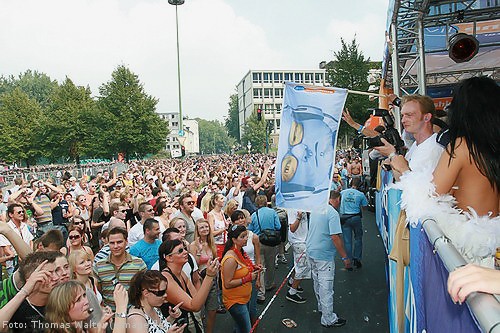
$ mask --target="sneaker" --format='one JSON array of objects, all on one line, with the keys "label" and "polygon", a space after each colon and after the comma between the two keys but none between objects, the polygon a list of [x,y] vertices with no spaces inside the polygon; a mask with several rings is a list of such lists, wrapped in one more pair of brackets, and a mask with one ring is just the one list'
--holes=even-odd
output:
[{"label": "sneaker", "polygon": [[294,302],[298,304],[302,304],[306,302],[306,299],[302,297],[297,293],[297,294],[292,295],[288,292],[287,291],[286,298],[286,299],[292,302]]},{"label": "sneaker", "polygon": [[322,326],[326,328],[341,327],[345,325],[346,324],[346,320],[342,318],[339,317],[336,322],[332,323],[333,324],[325,325],[321,324]]},{"label": "sneaker", "polygon": [[361,261],[357,259],[353,259],[352,261],[354,266],[359,269],[360,267],[361,269],[362,265]]},{"label": "sneaker", "polygon": [[[303,293],[304,289],[303,291],[303,288],[299,285],[297,289],[295,290],[299,293]],[[289,280],[288,282],[288,287],[292,288],[290,287],[292,287],[292,282],[291,284]]]},{"label": "sneaker", "polygon": [[266,298],[261,299],[263,298],[257,298],[256,302],[258,303],[256,304],[264,304],[266,300],[264,299]]}]

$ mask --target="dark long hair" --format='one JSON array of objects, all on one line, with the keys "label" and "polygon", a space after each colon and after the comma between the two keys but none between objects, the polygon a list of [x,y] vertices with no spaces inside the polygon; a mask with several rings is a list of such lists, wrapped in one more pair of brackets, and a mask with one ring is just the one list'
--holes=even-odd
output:
[{"label": "dark long hair", "polygon": [[[233,238],[235,238],[239,237],[239,235],[247,230],[245,226],[241,225],[234,225],[234,224],[229,226],[227,230],[228,234],[227,240],[224,248],[223,255],[224,256],[228,251],[232,249],[234,245]],[[243,254],[245,253],[242,247],[241,252]]]},{"label": "dark long hair", "polygon": [[179,245],[183,244],[182,240],[177,239],[173,240],[168,240],[164,241],[160,246],[158,250],[159,254],[159,265],[160,271],[162,271],[167,267],[167,263],[165,257],[171,253],[172,253],[173,249]]},{"label": "dark long hair", "polygon": [[136,273],[132,278],[128,292],[129,296],[129,304],[130,304],[137,308],[141,308],[142,290],[154,288],[158,288],[161,281],[167,282],[167,280],[160,271],[154,270],[148,270],[142,271]]},{"label": "dark long hair", "polygon": [[469,152],[469,159],[473,161],[478,169],[488,180],[492,187],[498,191],[500,187],[500,137],[499,133],[500,121],[500,88],[493,79],[485,77],[474,77],[462,81],[455,89],[452,101],[448,108],[448,117],[451,142],[447,150],[450,155],[449,164],[454,155],[457,144],[457,139],[462,138],[467,145]]}]

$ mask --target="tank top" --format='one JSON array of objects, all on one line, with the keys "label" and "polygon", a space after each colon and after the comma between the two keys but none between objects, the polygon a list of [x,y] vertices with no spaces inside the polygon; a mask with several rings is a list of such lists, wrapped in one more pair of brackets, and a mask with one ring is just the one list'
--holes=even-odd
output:
[{"label": "tank top", "polygon": [[[248,282],[240,286],[234,288],[226,289],[224,279],[224,274],[221,274],[222,278],[222,286],[223,302],[226,308],[229,309],[235,304],[247,304],[250,300],[252,289],[252,283]],[[233,279],[241,279],[249,273],[249,269],[234,256],[226,254],[222,260],[221,267],[221,271],[223,271],[225,263],[229,258],[233,258],[238,264],[237,268],[234,274]]]},{"label": "tank top", "polygon": [[243,248],[243,249],[247,255],[248,255],[254,265],[255,263],[255,250],[253,242],[253,232],[249,230],[247,230],[248,236],[247,243]]},{"label": "tank top", "polygon": [[170,326],[170,324],[160,311],[156,308],[153,308],[160,320],[162,327],[155,322],[155,321],[144,312],[142,314],[140,313],[136,313],[128,314],[129,318],[132,315],[139,315],[143,317],[147,321],[148,325],[148,333],[163,333],[167,332]]},{"label": "tank top", "polygon": [[[212,214],[214,218],[214,232],[219,230],[223,230],[227,229],[226,222],[223,211],[219,216],[212,211],[212,212],[209,213]],[[227,237],[227,233],[225,230],[224,232],[214,237],[215,243],[216,244],[221,245],[226,243]],[[222,219],[220,219],[220,215],[222,215]]]}]

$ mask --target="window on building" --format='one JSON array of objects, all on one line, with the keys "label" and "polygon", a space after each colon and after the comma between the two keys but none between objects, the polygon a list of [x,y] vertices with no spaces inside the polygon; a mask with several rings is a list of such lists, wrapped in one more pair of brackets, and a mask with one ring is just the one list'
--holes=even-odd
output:
[{"label": "window on building", "polygon": [[284,73],[284,81],[293,81],[293,73]]},{"label": "window on building", "polygon": [[273,89],[271,88],[264,88],[264,98],[272,98],[273,96]]},{"label": "window on building", "polygon": [[315,82],[318,83],[323,83],[324,79],[323,81],[323,73],[315,73]]},{"label": "window on building", "polygon": [[171,119],[174,119],[175,117],[176,116],[172,114],[171,117]]},{"label": "window on building", "polygon": [[263,104],[256,104],[255,105],[254,104],[255,110],[260,109],[262,110],[263,108]]},{"label": "window on building", "polygon": [[253,91],[253,98],[262,98],[262,88],[254,88]]},{"label": "window on building", "polygon": [[266,83],[271,83],[272,81],[272,73],[268,72],[264,72],[263,75],[263,82]]},{"label": "window on building", "polygon": [[298,83],[303,83],[303,73],[295,73],[295,82]]},{"label": "window on building", "polygon": [[313,73],[305,73],[305,83],[313,83]]},{"label": "window on building", "polygon": [[173,122],[171,123],[172,125],[170,126],[174,127],[177,127],[178,126],[178,122]]},{"label": "window on building", "polygon": [[280,119],[276,119],[276,128],[279,129],[280,129]]},{"label": "window on building", "polygon": [[281,88],[275,88],[274,90],[274,94],[275,98],[283,98],[283,90],[285,89]]},{"label": "window on building", "polygon": [[253,83],[261,83],[262,81],[262,73],[258,72],[260,73],[253,73]]},{"label": "window on building", "polygon": [[264,106],[264,110],[268,111],[272,111],[274,109],[273,104],[265,104]]},{"label": "window on building", "polygon": [[274,73],[274,83],[282,83],[283,81],[283,73]]}]

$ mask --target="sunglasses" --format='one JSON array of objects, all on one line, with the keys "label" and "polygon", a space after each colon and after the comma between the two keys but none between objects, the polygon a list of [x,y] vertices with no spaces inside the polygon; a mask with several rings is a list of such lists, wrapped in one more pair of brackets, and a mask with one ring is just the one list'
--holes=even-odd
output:
[{"label": "sunglasses", "polygon": [[126,213],[127,212],[126,208],[125,210],[120,210],[121,213]]},{"label": "sunglasses", "polygon": [[162,297],[166,294],[167,290],[168,289],[158,290],[152,290],[146,289],[150,292],[158,297]]},{"label": "sunglasses", "polygon": [[13,213],[18,214],[24,214],[24,211],[16,211]]},{"label": "sunglasses", "polygon": [[146,212],[152,212],[155,210],[153,209],[150,209],[146,210]]},{"label": "sunglasses", "polygon": [[86,224],[82,221],[78,221],[73,223],[75,224],[73,225],[82,225]]},{"label": "sunglasses", "polygon": [[179,250],[171,253],[168,255],[181,254],[185,251],[187,251],[189,250],[185,247],[181,247]]},{"label": "sunglasses", "polygon": [[74,240],[79,239],[82,237],[79,235],[71,235],[68,237],[70,240]]},{"label": "sunglasses", "polygon": [[194,201],[187,201],[189,202],[185,202],[184,204],[189,205],[193,205],[194,203]]}]

